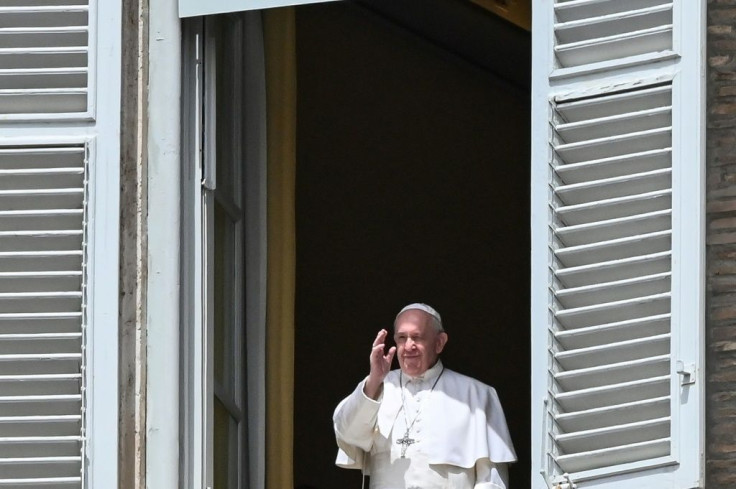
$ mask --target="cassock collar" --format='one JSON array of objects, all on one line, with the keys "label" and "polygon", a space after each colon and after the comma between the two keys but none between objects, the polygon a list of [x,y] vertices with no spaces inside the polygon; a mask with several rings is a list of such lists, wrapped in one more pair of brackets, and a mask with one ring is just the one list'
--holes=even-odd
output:
[{"label": "cassock collar", "polygon": [[407,383],[411,382],[422,381],[426,381],[430,383],[433,383],[435,379],[439,376],[443,369],[443,365],[440,359],[438,358],[436,363],[430,368],[421,375],[416,377],[412,377],[405,374],[403,374],[407,380]]}]

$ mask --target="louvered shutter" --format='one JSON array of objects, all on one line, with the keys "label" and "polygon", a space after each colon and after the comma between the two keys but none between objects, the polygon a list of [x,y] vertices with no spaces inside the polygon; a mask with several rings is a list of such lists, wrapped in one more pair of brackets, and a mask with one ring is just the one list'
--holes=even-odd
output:
[{"label": "louvered shutter", "polygon": [[[119,159],[121,6],[118,0],[99,3],[94,0],[12,0],[0,4],[0,488],[79,489],[94,486],[117,487],[117,287]],[[96,70],[105,73],[105,94],[95,96]],[[105,25],[105,32],[96,31],[97,21]]]},{"label": "louvered shutter", "polygon": [[91,51],[90,34],[93,0],[17,0],[10,6],[0,6],[0,114],[4,120],[68,119],[90,116],[91,111],[90,62],[94,57]]},{"label": "louvered shutter", "polygon": [[[699,49],[703,25],[685,31],[683,18],[700,19],[703,2],[690,0],[558,0],[543,2],[535,14],[533,192],[533,338],[534,466],[534,487],[606,487],[628,483],[633,487],[697,488],[702,476],[702,359],[700,341],[702,330],[702,116],[701,53]],[[684,42],[694,43],[696,49],[681,49]]]},{"label": "louvered shutter", "polygon": [[86,149],[84,145],[63,146],[0,147],[0,487],[24,487],[67,488],[82,487],[84,358],[82,349],[84,330],[85,195]]}]

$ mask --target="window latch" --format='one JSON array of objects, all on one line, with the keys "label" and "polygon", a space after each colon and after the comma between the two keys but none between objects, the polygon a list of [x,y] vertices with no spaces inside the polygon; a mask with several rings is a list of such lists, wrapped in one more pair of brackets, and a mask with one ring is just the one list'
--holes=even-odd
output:
[{"label": "window latch", "polygon": [[695,364],[686,364],[681,361],[677,361],[676,366],[678,374],[682,376],[681,383],[682,386],[691,385],[695,383]]}]

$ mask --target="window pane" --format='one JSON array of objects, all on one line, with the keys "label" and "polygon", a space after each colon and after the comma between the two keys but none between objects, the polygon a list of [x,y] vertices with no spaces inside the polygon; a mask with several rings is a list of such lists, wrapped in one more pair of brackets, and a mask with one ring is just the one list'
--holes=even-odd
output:
[{"label": "window pane", "polygon": [[214,372],[215,381],[224,388],[226,393],[230,391],[232,346],[233,308],[234,303],[233,290],[233,271],[234,267],[233,244],[233,225],[222,206],[215,204],[215,211],[214,282]]},{"label": "window pane", "polygon": [[213,481],[214,485],[213,489],[230,489],[228,482],[228,475],[231,464],[230,459],[232,455],[230,448],[230,428],[231,418],[227,410],[220,400],[215,397],[214,404],[214,421],[213,448],[214,468]]}]

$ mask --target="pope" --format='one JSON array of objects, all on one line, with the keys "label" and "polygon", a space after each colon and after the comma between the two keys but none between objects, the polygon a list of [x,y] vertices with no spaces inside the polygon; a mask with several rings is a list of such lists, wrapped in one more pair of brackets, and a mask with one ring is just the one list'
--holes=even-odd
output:
[{"label": "pope", "polygon": [[[337,465],[344,468],[362,469],[364,475],[370,475],[370,489],[504,489],[508,488],[507,464],[517,460],[499,399],[493,388],[477,380],[445,368],[439,357],[448,341],[439,313],[427,304],[415,303],[402,308],[394,322],[395,346],[386,351],[387,330],[379,331],[373,343],[370,355],[370,374],[336,408],[333,419],[338,448]],[[390,370],[394,356],[398,359],[400,369]]]}]

